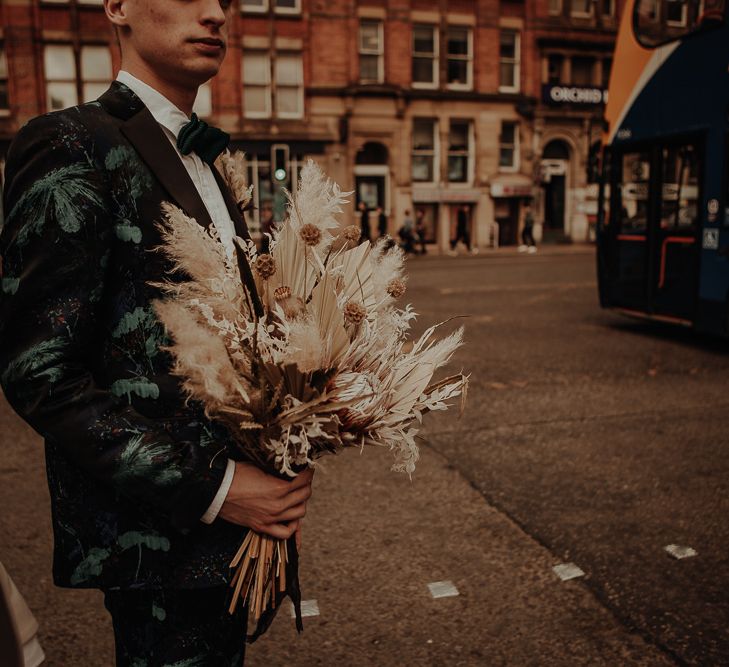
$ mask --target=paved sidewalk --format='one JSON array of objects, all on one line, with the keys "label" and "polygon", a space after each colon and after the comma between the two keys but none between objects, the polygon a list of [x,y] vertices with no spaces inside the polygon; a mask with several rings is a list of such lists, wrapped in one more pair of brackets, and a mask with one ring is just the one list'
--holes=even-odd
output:
[{"label": "paved sidewalk", "polygon": [[[301,574],[304,599],[317,601],[321,616],[305,619],[305,633],[296,637],[292,619],[282,610],[270,633],[250,648],[248,664],[257,665],[363,665],[671,665],[661,653],[621,627],[579,580],[562,583],[550,569],[559,562],[496,510],[434,451],[425,447],[414,480],[389,471],[389,452],[376,450],[354,451],[327,461],[315,478],[315,495],[306,520]],[[0,401],[0,421],[4,451],[0,477],[0,554],[41,623],[41,638],[51,667],[102,667],[113,664],[111,631],[97,591],[60,591],[50,584],[50,522],[41,443]],[[434,600],[426,584],[451,580],[461,595]]]}]

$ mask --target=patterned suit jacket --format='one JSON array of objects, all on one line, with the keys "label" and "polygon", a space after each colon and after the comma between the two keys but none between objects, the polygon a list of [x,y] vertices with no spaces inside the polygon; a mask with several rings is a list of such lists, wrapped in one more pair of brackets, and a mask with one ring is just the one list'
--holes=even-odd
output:
[{"label": "patterned suit jacket", "polygon": [[[97,101],[34,118],[18,132],[7,157],[4,205],[7,216],[0,238],[3,267],[0,300],[0,381],[10,405],[44,438],[55,537],[54,578],[59,586],[113,588],[195,588],[225,584],[229,565],[245,530],[218,519],[209,527],[199,521],[219,488],[232,447],[228,432],[205,418],[199,404],[185,402],[178,380],[170,375],[171,358],[164,348],[169,341],[150,304],[162,294],[149,283],[170,277],[170,265],[161,252],[153,250],[162,243],[155,225],[161,218],[161,202],[170,200],[205,227],[213,222],[177,154],[147,108],[129,88],[116,81]],[[229,190],[214,170],[239,236],[249,236]]]}]

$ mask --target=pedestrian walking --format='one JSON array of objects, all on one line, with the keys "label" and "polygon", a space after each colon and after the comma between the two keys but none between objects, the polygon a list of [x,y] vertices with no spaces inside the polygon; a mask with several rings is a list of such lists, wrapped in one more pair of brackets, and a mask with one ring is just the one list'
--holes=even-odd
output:
[{"label": "pedestrian walking", "polygon": [[382,207],[378,207],[376,210],[377,216],[378,234],[379,238],[386,236],[388,232],[388,220],[386,215]]},{"label": "pedestrian walking", "polygon": [[398,231],[398,235],[401,240],[400,246],[407,254],[415,254],[415,226],[409,208],[404,213],[404,217],[403,224]]},{"label": "pedestrian walking", "polygon": [[456,236],[450,241],[451,254],[456,255],[456,248],[459,242],[462,242],[466,247],[469,252],[472,250],[469,230],[470,224],[470,206],[464,205],[458,208],[457,213]]},{"label": "pedestrian walking", "polygon": [[364,240],[371,241],[371,234],[369,216],[369,210],[365,202],[361,201],[358,206],[360,213],[360,221],[361,239]]},{"label": "pedestrian walking", "polygon": [[[226,52],[229,26],[238,5],[209,0],[136,2],[105,0],[104,11],[116,30],[121,50],[121,72],[98,101],[39,116],[21,128],[9,150],[5,169],[4,226],[0,235],[4,288],[0,297],[0,378],[7,401],[45,440],[54,536],[54,582],[61,587],[101,589],[113,623],[117,666],[151,664],[243,665],[248,611],[242,605],[230,616],[230,564],[249,528],[279,538],[298,535],[311,491],[311,472],[304,472],[288,485],[250,464],[234,460],[237,447],[225,428],[208,418],[199,406],[187,400],[166,350],[169,340],[155,313],[154,303],[166,295],[159,285],[169,279],[174,267],[156,250],[164,241],[154,222],[163,218],[162,204],[170,200],[204,227],[215,229],[227,255],[234,260],[233,235],[251,238],[233,196],[213,163],[228,142],[229,135],[200,121],[192,111],[198,88],[218,72]],[[242,257],[241,270],[254,303],[259,303],[251,272]]]},{"label": "pedestrian walking", "polygon": [[531,206],[532,205],[528,204],[525,208],[524,221],[524,226],[522,232],[522,245],[518,247],[519,252],[528,252],[532,254],[537,252],[536,242],[533,235],[534,217]]},{"label": "pedestrian walking", "polygon": [[415,235],[415,242],[418,247],[419,245],[419,250],[416,250],[416,254],[426,255],[426,233],[427,231],[425,223],[425,214],[422,209],[418,209],[416,214]]}]

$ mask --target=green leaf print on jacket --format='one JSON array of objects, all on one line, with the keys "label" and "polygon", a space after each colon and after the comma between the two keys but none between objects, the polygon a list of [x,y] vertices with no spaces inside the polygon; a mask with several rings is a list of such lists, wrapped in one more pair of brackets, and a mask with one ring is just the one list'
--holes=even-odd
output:
[{"label": "green leaf print on jacket", "polygon": [[[143,434],[137,434],[131,438],[121,454],[119,467],[114,476],[115,481],[121,485],[128,480],[135,478],[155,479],[161,485],[171,484],[181,479],[182,474],[178,467],[170,464],[168,459],[169,451],[169,445],[160,444],[155,442],[145,442]],[[166,461],[161,467],[159,460]]]},{"label": "green leaf print on jacket", "polygon": [[4,384],[21,380],[28,383],[41,378],[46,378],[49,383],[57,382],[63,375],[63,369],[60,363],[66,355],[66,349],[69,343],[63,338],[57,337],[42,342],[28,349],[11,361],[2,373],[2,383]]},{"label": "green leaf print on jacket", "polygon": [[111,385],[110,390],[113,395],[120,398],[126,396],[131,404],[132,393],[143,399],[158,399],[160,394],[158,385],[143,377],[138,378],[117,380]]},{"label": "green leaf print on jacket", "polygon": [[21,247],[26,245],[31,235],[39,235],[47,221],[46,213],[52,210],[61,230],[69,234],[80,232],[82,221],[89,219],[85,209],[90,206],[101,208],[103,204],[98,194],[90,184],[94,178],[94,171],[86,164],[72,164],[68,166],[55,169],[37,180],[21,197],[8,215],[8,224],[17,216],[22,216],[23,220],[29,221],[21,227],[15,242]]},{"label": "green leaf print on jacket", "polygon": [[125,146],[116,146],[110,150],[105,159],[105,166],[110,175],[112,193],[118,214],[121,221],[115,225],[115,233],[121,241],[139,244],[143,241],[141,228],[132,224],[131,219],[138,219],[137,202],[152,186],[152,178],[148,169],[140,160],[135,151]]}]

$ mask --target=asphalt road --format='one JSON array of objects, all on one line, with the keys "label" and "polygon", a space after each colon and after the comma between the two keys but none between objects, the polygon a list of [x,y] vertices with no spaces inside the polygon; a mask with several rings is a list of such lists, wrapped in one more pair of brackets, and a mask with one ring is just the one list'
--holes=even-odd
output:
[{"label": "asphalt road", "polygon": [[[461,422],[448,415],[433,415],[427,426],[428,441],[413,481],[389,472],[387,452],[352,453],[329,462],[318,474],[306,528],[301,580],[305,599],[317,599],[320,615],[305,619],[306,630],[299,638],[283,610],[270,633],[249,650],[250,665],[619,665],[729,665],[728,467],[726,426],[729,343],[621,318],[597,308],[593,256],[583,248],[555,248],[530,256],[501,253],[475,257],[412,259],[408,299],[420,314],[418,330],[454,315],[466,315],[467,345],[452,362],[472,373],[468,412]],[[111,666],[112,638],[98,592],[54,590],[50,582],[50,525],[41,446],[37,437],[0,402],[0,555],[41,622],[41,639],[53,667]],[[586,573],[584,578],[562,583],[551,566],[573,561]],[[433,600],[426,584],[452,580],[459,596]],[[667,544],[691,545],[699,555],[679,562],[663,552]]]}]

